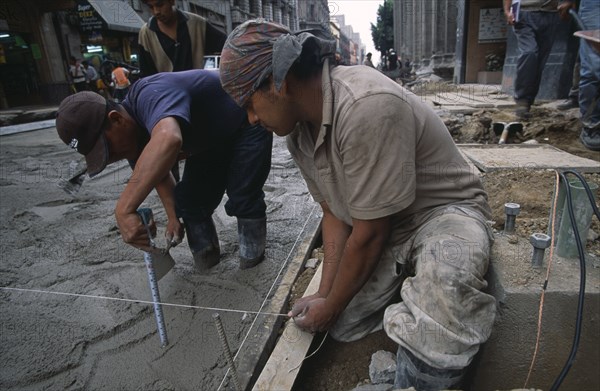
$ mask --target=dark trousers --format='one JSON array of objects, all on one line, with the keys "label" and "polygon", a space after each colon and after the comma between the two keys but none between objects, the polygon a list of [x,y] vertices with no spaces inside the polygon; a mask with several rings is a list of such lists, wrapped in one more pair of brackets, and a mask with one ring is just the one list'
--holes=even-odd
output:
[{"label": "dark trousers", "polygon": [[514,29],[520,54],[517,60],[517,69],[514,87],[514,98],[518,103],[530,105],[534,103],[535,98],[539,90],[543,70],[552,48],[556,26],[559,21],[558,12],[526,11],[520,11],[520,21],[514,24]]},{"label": "dark trousers", "polygon": [[261,218],[266,216],[266,206],[264,199],[263,186],[269,174],[271,162],[272,134],[259,126],[247,126],[238,132],[232,142],[222,145],[215,145],[206,152],[191,156],[186,161],[181,182],[178,183],[175,190],[177,216],[189,221],[199,221],[209,218],[221,201],[226,190],[229,199],[225,205],[226,213],[231,216],[246,218]]},{"label": "dark trousers", "polygon": [[[580,43],[580,48],[579,55],[581,64],[579,88],[579,97],[581,117],[582,123],[584,127],[600,131],[600,54],[596,50],[592,48],[589,42],[582,40]],[[598,0],[582,0],[580,4],[579,15],[586,29],[591,30],[600,29],[600,8],[598,4]]]}]

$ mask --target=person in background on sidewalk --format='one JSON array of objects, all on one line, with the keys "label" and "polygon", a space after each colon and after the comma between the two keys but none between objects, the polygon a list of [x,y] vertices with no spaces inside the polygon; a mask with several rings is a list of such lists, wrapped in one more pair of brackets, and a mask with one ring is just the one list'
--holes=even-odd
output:
[{"label": "person in background on sidewalk", "polygon": [[138,36],[138,42],[140,46],[140,66],[141,78],[159,72],[178,71],[203,68],[205,53],[213,53],[220,52],[226,39],[226,34],[217,29],[199,15],[178,10],[175,5],[175,0],[142,0],[150,9],[153,16],[148,21],[141,29]]},{"label": "person in background on sidewalk", "polygon": [[370,68],[375,68],[373,62],[372,64],[371,56],[372,58],[372,53],[368,52],[370,53],[367,53],[366,58],[364,61],[364,65],[367,66],[372,67]]},{"label": "person in background on sidewalk", "polygon": [[98,92],[98,85],[97,85],[99,78],[98,74],[95,68],[86,60],[85,59],[82,63],[86,73],[86,77],[89,89],[90,90],[94,92]]},{"label": "person in background on sidewalk", "polygon": [[569,0],[521,0],[520,10],[517,21],[511,7],[512,0],[503,0],[505,16],[508,24],[513,26],[513,30],[516,36],[519,54],[514,85],[514,97],[517,107],[515,113],[520,119],[526,119],[530,117],[530,109],[534,102],[539,90],[542,74],[553,45],[556,27],[559,21],[559,12],[562,17],[566,17],[567,13],[573,2]]},{"label": "person in background on sidewalk", "polygon": [[128,77],[130,72],[126,68],[122,67],[118,67],[113,69],[111,73],[112,84],[114,88],[113,98],[115,102],[119,103],[123,101],[128,93],[129,87],[131,84]]},{"label": "person in background on sidewalk", "polygon": [[481,345],[489,338],[495,315],[495,298],[482,291],[488,285],[484,278],[488,265],[492,233],[486,222],[490,217],[490,209],[478,175],[463,158],[442,121],[420,98],[376,70],[364,66],[350,67],[333,65],[336,44],[332,37],[319,31],[292,33],[285,26],[259,19],[244,22],[230,34],[222,52],[220,72],[223,87],[239,106],[245,108],[251,123],[259,123],[279,136],[287,136],[288,148],[303,176],[310,192],[323,211],[322,234],[325,256],[320,286],[317,293],[297,301],[289,314],[300,328],[312,332],[329,330],[329,335],[340,341],[354,341],[382,328],[399,345],[395,387],[434,390],[456,387]]},{"label": "person in background on sidewalk", "polygon": [[86,78],[86,72],[82,64],[73,56],[71,56],[70,59],[69,75],[70,75],[75,91],[76,92],[84,91],[88,89],[88,86]]},{"label": "person in background on sidewalk", "polygon": [[[206,70],[193,70],[173,73],[161,73],[141,79],[134,84],[123,102],[118,104],[89,91],[76,94],[63,100],[58,110],[56,124],[59,136],[63,142],[85,156],[89,176],[94,177],[109,164],[124,159],[130,162],[133,172],[116,205],[115,214],[120,233],[125,242],[144,251],[152,251],[147,233],[136,211],[151,191],[156,189],[168,218],[166,233],[167,240],[173,244],[182,242],[184,227],[197,270],[204,271],[219,263],[220,247],[212,216],[226,189],[229,198],[225,205],[226,212],[238,219],[240,269],[256,266],[264,257],[266,238],[266,210],[263,187],[270,170],[272,135],[259,126],[250,126],[245,112],[236,105],[221,88],[218,73]],[[176,184],[169,170],[176,160],[186,158],[182,181]]]},{"label": "person in background on sidewalk", "polygon": [[[580,141],[587,148],[594,151],[600,151],[600,49],[598,48],[600,44],[596,43],[596,47],[591,46],[594,44],[591,40],[583,39],[580,43],[579,53],[580,63],[579,100],[582,128],[580,135]],[[600,5],[598,0],[581,0],[578,14],[586,30],[595,30],[598,36],[600,36]]]}]

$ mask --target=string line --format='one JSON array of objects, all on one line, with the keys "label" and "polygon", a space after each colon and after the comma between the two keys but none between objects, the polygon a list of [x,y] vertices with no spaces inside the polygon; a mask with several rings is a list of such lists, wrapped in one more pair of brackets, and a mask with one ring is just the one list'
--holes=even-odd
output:
[{"label": "string line", "polygon": [[[260,306],[258,311],[252,311],[212,307],[197,306],[191,305],[171,303],[159,302],[160,305],[182,308],[228,312],[248,314],[265,315],[280,317],[288,317],[287,314],[263,312],[262,310],[265,306],[268,299],[291,256],[299,241],[301,236],[314,213],[316,206],[315,205],[304,223],[294,243],[282,265],[263,301]],[[19,288],[3,286],[0,289],[6,291],[11,291],[33,293],[51,294],[55,295],[77,297],[134,303],[152,305],[156,304],[152,301],[104,296],[63,292],[51,291],[39,289]],[[252,322],[233,359],[236,360],[241,351],[244,344],[248,338],[259,316],[256,316]],[[228,368],[219,386],[218,390],[220,390],[226,379],[229,372]]]},{"label": "string line", "polygon": [[[78,297],[116,301],[128,302],[142,304],[154,305],[153,301],[123,298],[105,296],[82,294],[64,292],[50,291],[38,289],[17,288],[11,287],[0,287],[1,290],[35,293],[40,293],[57,295]],[[255,311],[210,307],[198,306],[174,303],[156,302],[161,305],[167,306],[191,309],[195,309],[215,311],[230,312],[238,313],[259,314],[274,316],[287,316],[287,314],[272,313]]]},{"label": "string line", "polygon": [[[282,272],[286,266],[304,231],[308,223],[312,217],[317,205],[314,205],[311,211],[303,225],[294,243],[281,267],[270,288],[266,295],[264,300],[259,308],[258,313],[261,313],[261,311],[265,305],[279,278]],[[248,338],[259,316],[256,316],[250,326],[235,355],[233,359],[234,363],[240,353],[244,344]],[[219,391],[223,385],[229,373],[230,369],[228,368],[217,390]]]}]

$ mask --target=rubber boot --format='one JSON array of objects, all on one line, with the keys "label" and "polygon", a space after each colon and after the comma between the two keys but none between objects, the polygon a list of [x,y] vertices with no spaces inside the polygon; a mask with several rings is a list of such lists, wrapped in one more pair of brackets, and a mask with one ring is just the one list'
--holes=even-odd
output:
[{"label": "rubber boot", "polygon": [[396,375],[394,387],[402,389],[413,387],[420,391],[435,391],[449,389],[453,389],[459,386],[465,372],[465,368],[456,370],[448,369],[440,369],[432,367],[414,356],[410,351],[399,346],[397,357],[397,362]]},{"label": "rubber boot", "polygon": [[238,218],[239,253],[240,259],[240,269],[247,269],[255,266],[264,259],[266,240],[266,217],[253,219]]},{"label": "rubber boot", "polygon": [[195,263],[196,269],[201,272],[209,269],[219,263],[220,259],[220,249],[218,237],[212,217],[202,221],[188,221],[184,220],[184,224],[186,231],[188,243]]}]

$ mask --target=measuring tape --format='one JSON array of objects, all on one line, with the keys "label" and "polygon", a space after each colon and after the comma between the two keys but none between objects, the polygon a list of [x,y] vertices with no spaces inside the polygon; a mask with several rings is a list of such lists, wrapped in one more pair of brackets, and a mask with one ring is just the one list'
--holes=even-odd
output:
[{"label": "measuring tape", "polygon": [[[153,304],[156,321],[162,348],[168,345],[168,340],[164,320],[158,285],[156,278],[155,270],[153,264],[152,254],[148,252],[144,252],[144,261],[146,266]],[[154,244],[149,227],[149,223],[153,216],[152,210],[149,208],[139,208],[137,212],[140,216],[142,221],[148,232],[148,235],[152,244]]]}]

